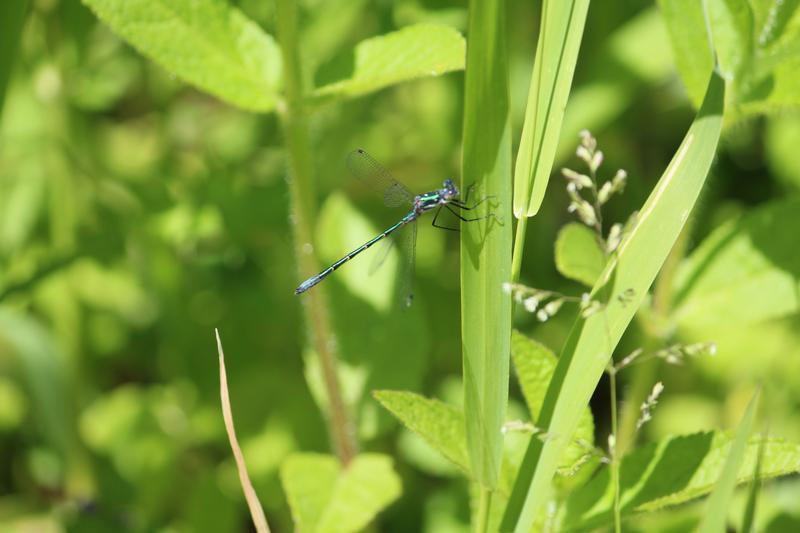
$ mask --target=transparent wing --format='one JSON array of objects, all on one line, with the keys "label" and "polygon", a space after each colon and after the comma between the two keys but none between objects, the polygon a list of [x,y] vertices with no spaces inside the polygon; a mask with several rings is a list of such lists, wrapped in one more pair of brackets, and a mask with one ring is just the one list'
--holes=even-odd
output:
[{"label": "transparent wing", "polygon": [[405,272],[401,273],[401,283],[402,281],[400,296],[403,300],[404,305],[407,307],[412,304],[414,295],[414,285],[416,254],[417,222],[412,222],[405,228],[400,237],[404,254],[405,266]]},{"label": "transparent wing", "polygon": [[376,161],[365,151],[358,149],[349,154],[347,158],[347,165],[353,175],[375,191],[383,195],[384,204],[389,207],[397,207],[411,205],[415,196],[403,185],[392,177],[388,171]]},{"label": "transparent wing", "polygon": [[368,271],[368,275],[372,276],[385,262],[389,255],[395,244],[395,239],[392,237],[388,237],[383,240],[384,242],[379,245],[380,247],[374,253],[374,255]]}]

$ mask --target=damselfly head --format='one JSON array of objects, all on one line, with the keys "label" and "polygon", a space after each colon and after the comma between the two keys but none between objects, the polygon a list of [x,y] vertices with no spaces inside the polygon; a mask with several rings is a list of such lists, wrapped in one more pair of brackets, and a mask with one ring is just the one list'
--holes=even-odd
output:
[{"label": "damselfly head", "polygon": [[443,187],[440,191],[443,197],[449,200],[458,196],[459,192],[453,181],[450,179],[446,179],[443,183]]}]

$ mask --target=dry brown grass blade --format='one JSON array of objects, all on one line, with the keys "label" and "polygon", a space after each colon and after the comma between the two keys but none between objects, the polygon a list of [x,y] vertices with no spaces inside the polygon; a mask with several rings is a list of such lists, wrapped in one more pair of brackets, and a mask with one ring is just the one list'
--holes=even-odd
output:
[{"label": "dry brown grass blade", "polygon": [[219,332],[215,329],[219,358],[220,392],[223,416],[227,433],[237,466],[240,480],[251,515],[254,524],[258,533],[271,533],[263,510],[248,475],[245,462],[235,432],[229,396],[223,350]]}]

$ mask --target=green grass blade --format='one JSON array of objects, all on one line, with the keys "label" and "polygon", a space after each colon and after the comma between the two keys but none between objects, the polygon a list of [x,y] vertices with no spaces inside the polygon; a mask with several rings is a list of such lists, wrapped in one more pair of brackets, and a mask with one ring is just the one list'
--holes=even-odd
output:
[{"label": "green grass blade", "polygon": [[589,0],[544,0],[541,27],[530,85],[521,142],[517,157],[514,178],[514,214],[517,218],[533,216],[537,213],[542,202],[554,161],[566,105],[577,59],[589,4]]},{"label": "green grass blade", "polygon": [[252,111],[271,111],[276,104],[282,79],[282,63],[279,49],[273,38],[228,3],[210,0],[83,0],[100,19],[142,53],[170,72],[201,89],[233,105]]},{"label": "green grass blade", "polygon": [[28,5],[27,0],[13,0],[0,3],[0,48],[3,52],[0,56],[0,118],[2,115],[2,111],[5,94],[16,58],[19,41]]},{"label": "green grass blade", "polygon": [[503,423],[508,392],[511,315],[511,298],[500,287],[511,278],[511,219],[509,211],[511,204],[511,150],[507,45],[506,41],[505,2],[501,0],[473,0],[470,4],[468,40],[467,47],[463,150],[463,185],[476,184],[476,194],[493,196],[492,202],[484,202],[476,216],[484,216],[490,207],[495,216],[480,221],[462,224],[461,272],[463,360],[467,438],[471,467],[477,481],[489,489],[496,485],[501,462],[502,446],[501,427]]},{"label": "green grass blade", "polygon": [[585,319],[579,317],[572,329],[560,356],[554,377],[549,386],[540,418],[536,423],[552,437],[544,442],[533,438],[519,472],[504,518],[503,530],[529,531],[537,512],[547,500],[551,483],[564,442],[572,438],[582,409],[586,406],[616,345],[633,317],[688,218],[707,176],[720,136],[725,88],[723,80],[715,74],[711,77],[703,105],[674,157],[640,212],[630,233],[620,246],[615,257],[608,264],[593,291],[593,297],[604,304],[603,309]]},{"label": "green grass blade", "polygon": [[749,437],[752,431],[759,394],[757,390],[751,400],[739,425],[735,439],[720,474],[715,487],[709,498],[703,518],[698,529],[698,533],[713,533],[724,532],[728,513],[737,483],[737,477],[744,459]]},{"label": "green grass blade", "polygon": [[358,44],[350,54],[331,67],[332,72],[327,75],[335,79],[314,91],[314,97],[326,97],[330,96],[353,97],[376,91],[391,85],[418,78],[439,75],[464,68],[465,44],[463,36],[457,31],[447,26],[432,24],[420,24],[404,28],[398,31],[365,40]]},{"label": "green grass blade", "polygon": [[743,517],[740,531],[744,533],[748,533],[755,531],[754,524],[758,498],[762,483],[761,479],[763,462],[765,454],[767,438],[763,437],[759,443],[758,452],[753,472],[753,476]]}]

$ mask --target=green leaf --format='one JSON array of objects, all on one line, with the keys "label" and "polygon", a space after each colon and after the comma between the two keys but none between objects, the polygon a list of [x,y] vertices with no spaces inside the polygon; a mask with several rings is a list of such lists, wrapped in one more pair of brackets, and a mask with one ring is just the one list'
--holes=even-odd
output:
[{"label": "green leaf", "polygon": [[[651,443],[635,450],[622,459],[620,475],[622,512],[626,515],[656,510],[685,503],[710,493],[717,483],[719,473],[734,444],[734,438],[723,432],[704,432],[688,435],[671,437],[656,443]],[[608,468],[604,467],[591,481],[571,494],[567,501],[564,529],[586,531],[609,525],[613,522],[613,489]],[[797,472],[800,466],[800,445],[777,439],[764,439],[755,436],[749,442],[735,480],[738,484],[752,480],[752,472],[763,441],[764,451],[761,473],[763,478],[772,478]]]},{"label": "green leaf", "polygon": [[281,480],[288,499],[296,529],[303,532],[326,533],[330,532],[343,533],[361,531],[386,507],[400,496],[401,490],[400,480],[393,468],[391,457],[379,454],[361,454],[344,468],[332,455],[301,453],[290,456],[281,467]]},{"label": "green leaf", "polygon": [[745,70],[749,65],[754,52],[753,33],[753,15],[747,0],[707,0],[709,9],[709,21],[720,70],[730,79],[738,81]]},{"label": "green leaf", "polygon": [[[327,263],[332,263],[379,234],[382,228],[378,228],[367,218],[341,193],[334,193],[327,198],[323,205],[317,222],[316,239],[318,246],[320,259]],[[386,311],[395,303],[394,285],[399,259],[396,249],[390,250],[383,263],[376,271],[373,266],[385,250],[382,246],[376,245],[337,271],[335,276],[350,292],[367,302],[377,310]]]},{"label": "green leaf", "polygon": [[714,231],[683,264],[676,279],[676,292],[673,317],[683,326],[697,328],[715,325],[755,323],[795,313],[800,309],[800,249],[797,245],[797,225],[800,218],[800,198],[790,198],[769,203]]},{"label": "green leaf", "polygon": [[[479,221],[462,224],[461,241],[461,327],[467,437],[471,468],[476,480],[487,490],[496,486],[500,469],[503,444],[502,428],[508,395],[510,334],[511,328],[511,296],[501,290],[502,284],[511,280],[512,221],[508,215],[511,204],[511,135],[505,0],[473,0],[470,4],[468,31],[467,66],[465,80],[462,168],[462,189],[475,183],[477,195],[493,197],[491,209],[497,214]],[[490,208],[489,202],[483,202],[475,217],[485,216]]]},{"label": "green leaf", "polygon": [[[553,352],[543,345],[514,330],[512,330],[511,355],[522,392],[534,422],[538,419],[544,402],[547,387],[551,380],[557,364],[557,358]],[[592,452],[592,448],[594,441],[594,421],[591,411],[587,405],[583,410],[573,439],[564,450],[558,468],[569,469],[583,459],[587,454]]]},{"label": "green leaf", "polygon": [[777,115],[769,118],[766,131],[765,142],[766,156],[770,174],[778,178],[787,187],[795,191],[800,190],[800,152],[797,148],[800,144],[800,115]]},{"label": "green leaf", "polygon": [[534,216],[542,203],[553,164],[581,41],[590,0],[544,0],[539,37],[526,108],[526,114],[514,174],[514,214],[517,218]]},{"label": "green leaf", "polygon": [[468,475],[469,467],[466,446],[465,424],[463,412],[454,407],[434,399],[429,399],[411,392],[386,390],[373,392],[374,397],[407,427],[416,433],[427,443]]},{"label": "green leaf", "polygon": [[564,226],[558,234],[555,245],[555,257],[556,267],[563,276],[580,282],[590,287],[596,282],[606,263],[606,258],[597,241],[597,236],[593,230],[580,223],[573,222]]},{"label": "green leaf", "polygon": [[341,468],[337,459],[329,455],[306,453],[292,455],[286,459],[280,469],[281,482],[287,497],[295,527],[299,531],[310,532],[317,531],[317,527],[325,509],[332,497]]},{"label": "green leaf", "polygon": [[61,454],[62,459],[69,457],[74,438],[74,414],[70,411],[67,399],[67,381],[63,355],[59,350],[49,331],[33,319],[3,306],[0,310],[0,353],[8,350],[14,357],[14,361],[18,363],[19,371],[27,393],[30,397],[31,409],[36,425],[36,429],[41,432],[50,446]]},{"label": "green leaf", "polygon": [[[725,457],[724,464],[718,469],[720,473],[709,498],[698,531],[700,533],[717,533],[725,531],[728,512],[736,487],[748,447],[748,441],[753,428],[760,391],[756,391],[750,401],[728,452]],[[756,448],[756,462],[758,459],[758,452]],[[753,468],[751,467],[744,471],[748,472]]]},{"label": "green leaf", "polygon": [[709,74],[713,67],[713,59],[710,51],[703,10],[703,2],[695,0],[657,0],[665,22],[670,39],[677,69],[686,88],[690,100],[695,106],[699,105],[704,93]]},{"label": "green leaf", "polygon": [[640,211],[630,231],[617,250],[592,291],[592,297],[603,305],[602,309],[588,317],[578,317],[561,352],[556,370],[548,388],[538,425],[551,437],[543,442],[532,439],[516,481],[504,519],[503,530],[529,531],[537,514],[547,500],[550,487],[564,444],[571,439],[577,427],[581,410],[585,408],[618,342],[637,310],[678,236],[696,201],[712,163],[721,131],[724,96],[724,81],[714,74],[709,82],[706,98],[684,140],[650,196]]},{"label": "green leaf", "polygon": [[0,56],[0,116],[1,118],[6,91],[17,56],[17,51],[28,5],[28,0],[14,0],[0,3],[0,48],[3,52]]},{"label": "green leaf", "polygon": [[318,98],[334,96],[353,97],[373,92],[395,84],[419,78],[439,75],[464,68],[465,43],[463,36],[450,27],[432,24],[418,24],[384,35],[362,41],[346,56],[330,65],[331,72],[321,74],[335,79],[314,90],[313,96]]},{"label": "green leaf", "polygon": [[282,74],[280,51],[273,38],[228,3],[215,0],[82,0],[95,12],[97,16],[139,51],[185,81],[235,106],[252,111],[271,111],[278,100]]}]

